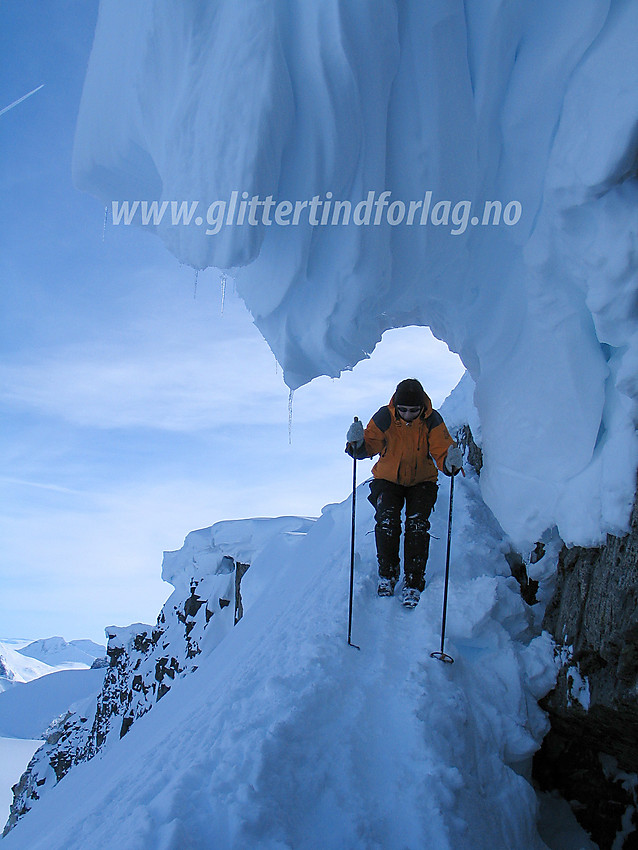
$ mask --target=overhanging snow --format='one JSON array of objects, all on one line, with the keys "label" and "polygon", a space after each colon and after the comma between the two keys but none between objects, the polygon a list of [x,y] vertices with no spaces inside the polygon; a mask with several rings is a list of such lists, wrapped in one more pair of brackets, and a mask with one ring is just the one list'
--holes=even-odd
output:
[{"label": "overhanging snow", "polygon": [[198,200],[204,205],[237,192],[293,200],[332,195],[356,203],[372,191],[401,199],[470,200],[478,208],[487,200],[519,201],[524,212],[516,226],[472,227],[454,237],[446,226],[310,226],[233,226],[207,237],[202,227],[159,224],[156,231],[177,258],[196,267],[238,268],[237,287],[294,388],[321,374],[337,376],[371,351],[386,328],[426,324],[460,356],[474,379],[484,444],[483,495],[505,529],[519,541],[531,541],[556,522],[565,540],[587,543],[626,525],[634,491],[637,452],[634,426],[638,341],[635,316],[637,200],[634,129],[638,110],[638,6],[620,2],[435,2],[357,1],[286,4],[155,0],[139,3],[111,0],[102,4],[77,127],[74,167],[76,184],[109,204],[114,200]]}]

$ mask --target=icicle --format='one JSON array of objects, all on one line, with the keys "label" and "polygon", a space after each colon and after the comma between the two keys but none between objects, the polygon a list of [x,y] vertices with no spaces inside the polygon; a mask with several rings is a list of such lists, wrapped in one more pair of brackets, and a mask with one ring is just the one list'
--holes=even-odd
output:
[{"label": "icicle", "polygon": [[227,277],[226,273],[222,272],[220,276],[221,298],[221,317],[224,313],[224,306],[226,289]]},{"label": "icicle", "polygon": [[197,289],[198,281],[199,269],[195,270],[194,291],[193,298],[196,299],[197,295]]},{"label": "icicle", "polygon": [[102,241],[105,242],[105,235],[108,218],[108,206],[105,206],[104,219],[103,224],[103,228]]},{"label": "icicle", "polygon": [[292,428],[293,406],[293,400],[294,390],[290,389],[289,393],[288,406],[288,429],[289,445],[291,445],[292,439]]}]

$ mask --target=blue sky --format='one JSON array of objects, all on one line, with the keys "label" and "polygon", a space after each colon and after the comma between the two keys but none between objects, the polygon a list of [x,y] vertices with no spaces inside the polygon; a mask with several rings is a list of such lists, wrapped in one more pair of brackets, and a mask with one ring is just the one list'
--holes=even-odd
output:
[{"label": "blue sky", "polygon": [[[410,328],[388,333],[371,357],[337,381],[321,377],[294,393],[292,443],[288,440],[288,393],[273,357],[229,281],[222,316],[219,274],[210,269],[200,274],[194,299],[194,271],[179,265],[156,238],[135,228],[104,228],[100,202],[75,190],[70,179],[73,134],[98,6],[90,0],[4,0],[0,6],[0,36],[5,59],[0,78],[0,109],[43,83],[44,88],[0,117],[0,215],[2,456],[0,530],[4,544],[0,564],[0,637],[102,638],[105,625],[153,621],[171,588],[160,580],[161,552],[179,547],[187,531],[229,518],[287,513],[317,515],[324,504],[346,498],[351,484],[351,464],[343,452],[345,430],[355,414],[366,421],[404,376],[419,376],[437,406],[463,373],[459,360],[424,329]],[[372,464],[361,463],[361,480]]]}]

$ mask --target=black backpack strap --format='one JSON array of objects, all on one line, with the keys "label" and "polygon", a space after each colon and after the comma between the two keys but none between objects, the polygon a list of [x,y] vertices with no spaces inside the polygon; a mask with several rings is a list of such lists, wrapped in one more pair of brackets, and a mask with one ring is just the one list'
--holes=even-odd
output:
[{"label": "black backpack strap", "polygon": [[389,428],[391,424],[391,414],[388,406],[383,406],[373,415],[372,420],[379,430],[385,433]]},{"label": "black backpack strap", "polygon": [[434,410],[425,420],[426,425],[429,431],[433,430],[434,428],[443,423],[443,419],[438,411]]}]

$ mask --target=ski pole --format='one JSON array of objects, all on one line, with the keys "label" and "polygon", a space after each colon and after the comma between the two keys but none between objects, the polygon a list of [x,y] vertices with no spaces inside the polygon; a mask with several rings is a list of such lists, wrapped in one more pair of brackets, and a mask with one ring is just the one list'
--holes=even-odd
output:
[{"label": "ski pole", "polygon": [[[355,549],[355,528],[356,506],[356,454],[353,446],[353,478],[352,501],[351,547],[350,560],[349,609],[348,632],[348,645],[360,650],[360,647],[352,643],[351,638],[353,603],[354,571]],[[354,416],[354,422],[358,422],[358,417]]]},{"label": "ski pole", "polygon": [[454,658],[444,652],[444,648],[446,621],[450,561],[451,539],[453,503],[454,480],[454,476],[450,477],[450,498],[448,522],[447,547],[445,576],[444,585],[444,596],[442,618],[442,625],[440,651],[435,651],[431,653],[431,657],[446,663],[454,663]]}]

